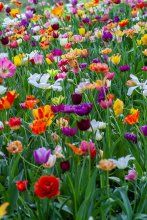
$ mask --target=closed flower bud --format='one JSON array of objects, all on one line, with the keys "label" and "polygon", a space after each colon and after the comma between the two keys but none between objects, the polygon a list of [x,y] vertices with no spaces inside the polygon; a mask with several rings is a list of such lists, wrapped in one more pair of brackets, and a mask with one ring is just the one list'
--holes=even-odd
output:
[{"label": "closed flower bud", "polygon": [[72,103],[75,105],[77,105],[81,103],[82,99],[82,94],[77,93],[73,93],[71,96],[72,100]]},{"label": "closed flower bud", "polygon": [[60,168],[63,169],[61,170],[65,172],[69,170],[70,168],[70,164],[68,160],[61,162],[60,163]]},{"label": "closed flower bud", "polygon": [[52,132],[51,137],[54,142],[59,142],[60,138],[59,135],[55,134],[57,133],[53,133]]}]

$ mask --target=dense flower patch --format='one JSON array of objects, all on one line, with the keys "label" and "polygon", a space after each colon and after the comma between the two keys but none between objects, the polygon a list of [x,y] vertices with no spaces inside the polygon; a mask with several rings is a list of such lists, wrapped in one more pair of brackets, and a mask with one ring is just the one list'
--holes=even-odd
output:
[{"label": "dense flower patch", "polygon": [[27,0],[27,1],[12,0],[6,3],[0,1],[0,130],[0,218],[9,219],[37,219],[69,220],[115,219],[139,220],[147,219],[147,99],[147,25],[146,21],[147,15],[147,3],[142,0],[97,0],[85,1],[72,0],[68,3],[59,1],[53,6],[50,1]]}]

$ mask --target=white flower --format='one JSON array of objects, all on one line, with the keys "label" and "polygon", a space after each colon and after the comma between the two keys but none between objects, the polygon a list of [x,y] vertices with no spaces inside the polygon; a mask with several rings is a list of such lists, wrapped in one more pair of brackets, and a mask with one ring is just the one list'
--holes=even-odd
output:
[{"label": "white flower", "polygon": [[50,154],[48,161],[44,164],[42,165],[46,168],[50,168],[54,166],[56,161],[56,155],[54,155]]},{"label": "white flower", "polygon": [[102,140],[103,136],[103,135],[104,134],[99,132],[101,131],[97,130],[95,139],[98,141]]},{"label": "white flower", "polygon": [[50,20],[50,24],[53,25],[59,23],[59,19],[56,17],[55,17]]},{"label": "white flower", "polygon": [[68,38],[60,38],[59,41],[60,39],[60,44],[61,46],[65,46],[68,42]]},{"label": "white flower", "polygon": [[50,78],[50,75],[48,74],[43,74],[43,75],[35,73],[36,74],[31,75],[28,79],[28,83],[38,88],[45,89],[53,89],[55,91],[62,91],[62,88],[60,84],[60,80],[61,81],[63,80],[61,79],[56,80],[54,84],[51,85],[50,83],[47,83],[49,78]]},{"label": "white flower", "polygon": [[8,58],[8,53],[0,53],[0,58]]},{"label": "white flower", "polygon": [[122,157],[117,160],[113,159],[109,159],[114,162],[119,169],[124,169],[128,166],[128,162],[131,160],[134,160],[136,158],[132,157],[130,156],[132,155],[127,155],[126,157]]},{"label": "white flower", "polygon": [[4,125],[2,121],[0,121],[0,131],[4,129]]},{"label": "white flower", "polygon": [[0,86],[0,95],[4,94],[6,92],[7,88],[3,86]]},{"label": "white flower", "polygon": [[[127,95],[130,96],[131,96],[134,90],[139,87],[142,91],[143,89],[143,94],[145,89],[146,90],[147,90],[147,79],[144,83],[140,83],[139,80],[135,75],[131,74],[130,76],[131,80],[132,81],[137,85],[134,86],[129,88],[128,91]],[[146,91],[144,92],[146,93]]]},{"label": "white flower", "polygon": [[105,129],[106,127],[106,123],[98,121],[97,122],[94,118],[90,123],[92,128],[91,128],[87,131],[91,131],[92,133],[92,130],[95,132],[100,129]]},{"label": "white flower", "polygon": [[59,145],[58,144],[53,152],[55,156],[56,155],[57,158],[64,158],[64,155],[62,153],[62,147]]},{"label": "white flower", "polygon": [[19,21],[18,20],[17,18],[11,19],[13,18],[6,17],[8,18],[5,18],[2,24],[2,27],[15,26],[17,26]]}]

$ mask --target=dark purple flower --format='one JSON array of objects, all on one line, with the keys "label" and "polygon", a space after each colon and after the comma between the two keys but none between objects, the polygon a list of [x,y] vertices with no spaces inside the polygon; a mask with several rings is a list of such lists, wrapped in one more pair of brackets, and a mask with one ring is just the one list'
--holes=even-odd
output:
[{"label": "dark purple flower", "polygon": [[80,104],[82,100],[82,94],[75,93],[74,92],[71,96],[73,104],[76,105]]},{"label": "dark purple flower", "polygon": [[93,105],[92,103],[82,103],[81,105],[75,106],[74,113],[80,116],[87,115],[91,112]]},{"label": "dark purple flower", "polygon": [[83,23],[87,24],[90,23],[90,19],[87,17],[82,19]]},{"label": "dark purple flower", "polygon": [[108,60],[108,56],[105,54],[102,55],[103,57],[104,62],[107,62]]},{"label": "dark purple flower", "polygon": [[82,63],[78,66],[82,69],[83,69],[87,67],[87,63]]},{"label": "dark purple flower", "polygon": [[94,58],[92,61],[92,63],[97,63],[101,62],[99,58]]},{"label": "dark purple flower", "polygon": [[144,136],[147,136],[147,125],[143,125],[145,126],[142,126],[139,128],[141,132]]},{"label": "dark purple flower", "polygon": [[50,26],[54,29],[52,30],[58,30],[59,28],[59,24],[57,23]]},{"label": "dark purple flower", "polygon": [[69,170],[70,168],[70,164],[68,160],[61,162],[60,163],[60,167],[64,172]]},{"label": "dark purple flower", "polygon": [[105,87],[101,87],[98,95],[98,100],[99,104],[102,100],[105,100],[105,97],[108,93],[108,88],[104,86]]},{"label": "dark purple flower", "polygon": [[110,32],[106,31],[104,31],[102,37],[103,41],[109,42],[108,41],[112,40],[113,36]]},{"label": "dark purple flower", "polygon": [[31,43],[32,47],[33,47],[37,46],[38,42],[34,40],[32,40]]},{"label": "dark purple flower", "polygon": [[44,147],[40,148],[36,149],[38,150],[34,150],[33,154],[36,162],[38,164],[43,164],[47,162],[49,158],[51,152],[50,149],[48,150]]},{"label": "dark purple flower", "polygon": [[130,70],[130,67],[128,65],[124,65],[119,67],[120,71],[124,72]]},{"label": "dark purple flower", "polygon": [[8,5],[8,7],[6,7],[5,11],[7,11],[5,12],[9,14],[11,10],[11,9]]},{"label": "dark purple flower", "polygon": [[124,138],[128,140],[128,141],[132,141],[133,143],[137,143],[137,136],[135,134],[131,133],[126,133],[124,136]]},{"label": "dark purple flower", "polygon": [[72,5],[73,6],[74,6],[79,2],[76,0],[70,0],[70,2]]},{"label": "dark purple flower", "polygon": [[100,20],[101,18],[101,16],[96,16],[95,19]]},{"label": "dark purple flower", "polygon": [[22,24],[24,27],[28,27],[29,23],[29,21],[25,19],[22,19],[19,25],[21,26]]},{"label": "dark purple flower", "polygon": [[74,136],[77,130],[76,128],[64,127],[62,129],[62,133],[66,136]]},{"label": "dark purple flower", "polygon": [[55,49],[50,52],[54,55],[52,56],[61,56],[63,52],[63,51],[59,49]]},{"label": "dark purple flower", "polygon": [[81,121],[77,121],[77,126],[79,130],[84,131],[88,130],[90,127],[91,126],[90,121],[89,119],[82,119]]},{"label": "dark purple flower", "polygon": [[7,45],[9,43],[9,39],[6,35],[6,37],[2,37],[1,39],[1,43],[4,45]]},{"label": "dark purple flower", "polygon": [[65,104],[64,106],[64,104],[60,104],[60,105],[53,106],[52,104],[51,108],[54,113],[58,113],[63,111],[64,109]]},{"label": "dark purple flower", "polygon": [[119,22],[119,20],[120,20],[118,16],[114,16],[114,22]]}]

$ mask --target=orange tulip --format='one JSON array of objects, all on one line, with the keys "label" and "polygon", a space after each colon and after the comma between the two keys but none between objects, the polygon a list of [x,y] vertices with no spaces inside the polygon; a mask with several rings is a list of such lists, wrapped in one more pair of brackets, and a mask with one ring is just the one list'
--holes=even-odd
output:
[{"label": "orange tulip", "polygon": [[58,16],[61,17],[64,12],[64,8],[61,6],[57,6],[59,7],[55,7],[52,11],[52,13],[54,16]]},{"label": "orange tulip", "polygon": [[6,95],[7,96],[2,97],[0,100],[0,110],[9,109],[13,104],[15,99],[17,98],[18,94],[14,91],[8,91]]},{"label": "orange tulip", "polygon": [[36,109],[33,109],[33,115],[36,121],[37,120],[41,120],[45,122],[46,122],[47,127],[48,126],[52,123],[52,119],[54,116],[54,112],[52,110],[50,105],[44,105],[46,106],[42,106]]},{"label": "orange tulip", "polygon": [[67,145],[73,150],[75,154],[79,155],[83,155],[83,151],[79,148],[78,148],[75,146],[69,143],[66,143],[66,145]]},{"label": "orange tulip", "polygon": [[129,124],[132,125],[138,122],[138,120],[140,113],[138,110],[136,113],[128,115],[129,116],[126,116],[123,123]]},{"label": "orange tulip", "polygon": [[32,125],[29,126],[29,128],[31,128],[33,133],[36,134],[40,134],[45,132],[47,125],[45,121],[38,120],[34,120],[36,121],[33,121]]}]

